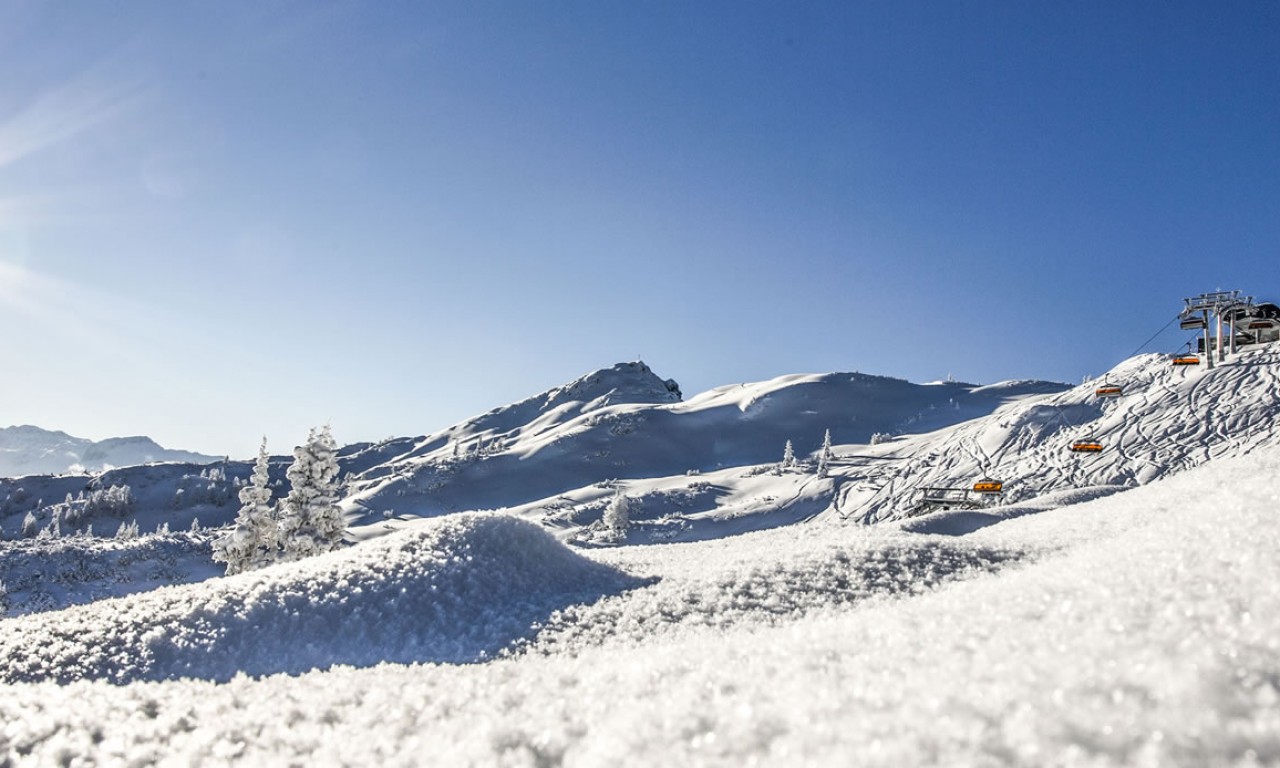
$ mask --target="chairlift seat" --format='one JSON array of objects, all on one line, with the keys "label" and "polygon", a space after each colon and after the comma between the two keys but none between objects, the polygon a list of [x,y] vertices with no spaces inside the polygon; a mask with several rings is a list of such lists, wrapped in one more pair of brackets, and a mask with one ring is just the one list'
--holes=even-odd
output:
[{"label": "chairlift seat", "polygon": [[1071,452],[1086,453],[1097,453],[1103,451],[1103,446],[1099,442],[1092,440],[1081,440],[1073,443],[1070,447]]},{"label": "chairlift seat", "polygon": [[1101,398],[1120,397],[1123,391],[1121,386],[1103,386],[1095,389],[1095,396]]},{"label": "chairlift seat", "polygon": [[1172,364],[1176,366],[1200,365],[1200,359],[1198,355],[1177,355],[1172,360]]},{"label": "chairlift seat", "polygon": [[1002,481],[984,479],[975,483],[973,487],[974,492],[986,494],[995,494],[1002,493],[1002,489],[1003,485]]}]

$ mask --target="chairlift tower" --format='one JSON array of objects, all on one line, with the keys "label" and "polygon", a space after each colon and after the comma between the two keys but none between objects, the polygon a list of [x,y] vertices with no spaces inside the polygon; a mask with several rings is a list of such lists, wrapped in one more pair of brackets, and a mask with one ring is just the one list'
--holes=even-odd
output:
[{"label": "chairlift tower", "polygon": [[[1195,297],[1184,299],[1185,305],[1179,316],[1181,321],[1180,326],[1185,329],[1203,328],[1205,358],[1209,369],[1214,367],[1215,352],[1219,362],[1224,361],[1227,350],[1222,337],[1224,315],[1228,318],[1230,326],[1230,341],[1231,353],[1235,352],[1235,309],[1252,307],[1253,297],[1242,297],[1240,290],[1205,293]],[[1216,339],[1210,335],[1211,317],[1216,326]]]}]

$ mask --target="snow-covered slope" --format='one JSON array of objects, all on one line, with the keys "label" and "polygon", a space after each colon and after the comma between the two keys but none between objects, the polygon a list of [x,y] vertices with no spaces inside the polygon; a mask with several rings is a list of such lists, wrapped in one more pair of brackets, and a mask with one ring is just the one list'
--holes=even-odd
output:
[{"label": "snow-covered slope", "polygon": [[[707,542],[589,551],[594,567],[534,529],[503,518],[450,518],[307,564],[109,603],[93,615],[87,608],[2,622],[9,678],[44,678],[47,682],[6,685],[0,698],[0,760],[17,764],[182,764],[715,765],[1273,765],[1280,761],[1280,558],[1280,520],[1275,504],[1280,448],[1272,444],[1235,459],[1222,458],[1139,489],[1010,520],[958,538],[912,533],[895,524],[864,526],[828,521]],[[375,646],[412,628],[454,636],[533,639],[524,652],[479,664],[393,664],[214,682],[200,678],[118,686],[107,681],[116,669],[133,678],[195,667],[197,677],[223,678],[230,648],[252,662],[278,658],[282,630],[298,654]],[[526,590],[536,591],[537,614],[562,606],[542,628],[503,623],[508,610],[484,610]],[[547,573],[587,590],[586,598],[540,588]],[[482,588],[511,557],[523,563]],[[392,561],[384,582],[373,576],[381,560]],[[108,679],[55,684],[79,673]],[[422,622],[397,599],[425,608]],[[390,573],[422,561],[419,575]],[[344,657],[318,654],[322,666]],[[196,649],[213,649],[210,663]]]},{"label": "snow-covered slope", "polygon": [[150,462],[179,462],[205,464],[217,461],[218,457],[208,456],[188,451],[165,449],[149,438],[141,436],[110,438],[98,442],[72,436],[60,431],[51,431],[28,425],[0,428],[0,477],[17,477],[27,475],[54,474],[75,471],[97,472],[114,467],[130,466]]},{"label": "snow-covered slope", "polygon": [[355,522],[371,523],[397,515],[430,516],[465,510],[522,507],[547,509],[597,505],[599,495],[618,484],[744,468],[779,459],[789,439],[801,454],[816,450],[828,428],[837,442],[868,442],[875,433],[929,430],[981,416],[1020,398],[1063,390],[1065,386],[1044,382],[1011,382],[986,388],[957,383],[919,385],[896,379],[858,374],[793,375],[758,383],[722,387],[680,402],[674,382],[661,380],[642,363],[626,363],[591,374],[567,386],[494,411],[417,441],[395,441],[399,455],[389,458],[388,444],[373,446],[381,462],[366,462],[358,452],[350,457],[351,466],[360,468],[347,506]]},{"label": "snow-covered slope", "polygon": [[[989,416],[933,433],[909,436],[879,447],[842,449],[835,513],[863,522],[891,519],[910,514],[918,487],[970,487],[983,476],[1003,480],[1006,503],[1026,501],[1057,491],[1098,487],[1131,487],[1220,458],[1247,454],[1280,441],[1280,432],[1275,426],[1280,413],[1280,344],[1248,348],[1210,371],[1207,367],[1174,367],[1163,355],[1144,355],[1123,362],[1104,377],[1059,394],[1013,403]],[[1102,446],[1099,453],[1073,453],[1070,448],[1076,441],[1094,441]],[[1099,399],[1094,392],[1102,385],[1122,387],[1120,398]]]},{"label": "snow-covered slope", "polygon": [[[231,522],[238,508],[238,485],[248,478],[252,465],[248,462],[220,462],[215,465],[167,463],[124,467],[95,474],[40,475],[0,479],[0,538],[30,537],[33,533],[24,531],[24,524],[30,519],[37,531],[57,527],[62,535],[92,531],[98,536],[114,535],[122,523],[137,523],[142,532],[151,532],[164,525],[174,530],[186,530],[197,520],[205,527],[218,527]],[[291,457],[273,457],[271,465],[271,480],[276,491],[285,490],[285,474]],[[128,488],[128,504],[93,504],[95,494],[102,494],[113,487]],[[4,579],[4,564],[0,560],[0,579]]]},{"label": "snow-covered slope", "polygon": [[[448,433],[421,440],[401,455],[361,474],[347,503],[362,536],[396,527],[382,518],[429,516],[452,510],[498,507],[536,519],[579,543],[617,542],[616,535],[596,536],[605,505],[617,491],[631,498],[633,522],[626,543],[687,541],[725,536],[827,516],[862,523],[899,519],[921,513],[922,488],[970,488],[985,477],[1003,481],[1004,494],[983,499],[1004,511],[970,512],[962,526],[978,525],[1084,496],[1097,496],[1141,485],[1216,458],[1246,454],[1278,441],[1273,425],[1280,411],[1280,347],[1269,345],[1244,350],[1216,369],[1173,367],[1163,355],[1144,355],[1125,361],[1100,379],[1073,388],[1039,382],[1009,382],[981,387],[951,383],[924,385],[856,374],[803,375],[716,389],[681,403],[622,403],[591,409],[579,400],[541,412],[523,403],[521,419],[537,413],[535,429],[515,428],[485,434],[486,450],[453,454]],[[817,477],[812,453],[829,427],[837,444],[828,477]],[[795,442],[802,462],[793,469],[777,467],[786,440]],[[1075,453],[1070,445],[1085,438],[1101,444],[1100,453]],[[1094,390],[1103,385],[1122,388],[1121,397],[1099,399]],[[886,443],[867,444],[876,431],[896,435]],[[621,365],[609,373],[622,379],[634,373]]]}]

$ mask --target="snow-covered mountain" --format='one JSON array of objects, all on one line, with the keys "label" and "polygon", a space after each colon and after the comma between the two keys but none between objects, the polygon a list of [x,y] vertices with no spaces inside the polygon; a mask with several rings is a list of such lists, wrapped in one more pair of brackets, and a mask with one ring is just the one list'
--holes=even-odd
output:
[{"label": "snow-covered mountain", "polygon": [[[570,384],[486,414],[426,437],[386,442],[351,456],[346,466],[356,472],[347,506],[357,524],[403,515],[428,516],[473,509],[517,508],[576,518],[599,513],[600,500],[618,488],[634,488],[639,496],[656,479],[682,477],[680,495],[695,505],[713,503],[731,489],[708,492],[708,476],[726,480],[780,459],[789,440],[803,453],[817,449],[828,429],[838,443],[867,443],[874,435],[931,430],[979,417],[1022,398],[1064,391],[1065,385],[1032,380],[983,387],[953,382],[920,385],[897,379],[853,373],[784,376],[769,381],[722,386],[682,402],[674,381],[661,379],[642,363],[625,363],[587,375]],[[649,498],[646,518],[688,512],[686,505]]]},{"label": "snow-covered mountain", "polygon": [[98,441],[75,437],[60,431],[51,431],[28,425],[0,428],[0,477],[18,477],[28,475],[53,474],[75,471],[99,472],[107,469],[153,462],[180,462],[206,464],[220,459],[189,451],[166,449],[144,436],[110,438]]},{"label": "snow-covered mountain", "polygon": [[[665,384],[641,364],[625,364],[595,373],[572,385],[428,436],[370,447],[377,461],[352,453],[353,493],[345,502],[359,536],[396,526],[384,518],[426,517],[463,510],[502,509],[539,520],[568,537],[587,544],[611,496],[619,491],[631,498],[634,522],[627,543],[694,540],[793,523],[824,515],[866,523],[898,519],[922,512],[923,488],[970,489],[984,478],[1001,481],[1004,495],[982,498],[985,504],[1026,504],[1050,494],[1099,495],[1133,487],[1217,458],[1245,454],[1278,441],[1273,425],[1279,412],[1280,348],[1267,345],[1246,349],[1218,368],[1175,367],[1161,354],[1128,359],[1099,379],[1075,387],[1031,380],[980,386],[951,382],[922,385],[863,374],[800,375],[718,388],[684,401],[664,402]],[[828,428],[836,445],[827,478],[816,476],[816,452]],[[785,471],[777,466],[790,439],[802,461]],[[1073,453],[1072,443],[1088,440],[1102,446],[1099,452]],[[1121,389],[1120,397],[1099,398],[1095,391],[1102,386]]]}]

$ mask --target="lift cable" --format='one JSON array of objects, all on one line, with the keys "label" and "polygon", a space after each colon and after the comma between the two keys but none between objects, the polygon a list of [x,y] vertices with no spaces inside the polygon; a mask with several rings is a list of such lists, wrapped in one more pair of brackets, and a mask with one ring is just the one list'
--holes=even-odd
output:
[{"label": "lift cable", "polygon": [[1135,349],[1135,350],[1125,357],[1127,358],[1131,358],[1151,343],[1174,323],[1180,320],[1180,315],[1176,315],[1159,330]]}]

